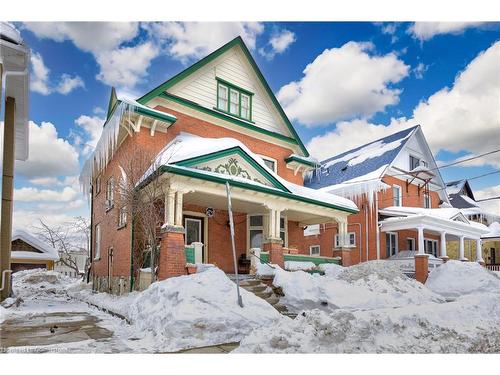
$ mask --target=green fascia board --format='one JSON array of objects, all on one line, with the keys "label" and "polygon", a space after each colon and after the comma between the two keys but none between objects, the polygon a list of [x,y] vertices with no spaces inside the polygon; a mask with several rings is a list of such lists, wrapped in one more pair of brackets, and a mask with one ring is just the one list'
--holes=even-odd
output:
[{"label": "green fascia board", "polygon": [[269,194],[319,206],[331,209],[334,209],[350,213],[358,213],[359,210],[352,209],[305,197],[295,195],[291,192],[287,192],[272,188],[260,185],[227,179],[223,177],[216,176],[203,173],[194,169],[189,169],[174,165],[166,165],[159,167],[159,173],[155,173],[144,181],[138,186],[138,189],[142,188],[148,184],[153,177],[153,176],[158,177],[159,174],[168,173],[185,176],[221,184],[226,184],[226,182],[233,186],[245,189]]},{"label": "green fascia board", "polygon": [[296,162],[310,167],[315,168],[319,167],[320,165],[319,163],[315,163],[311,161],[308,161],[298,157],[294,156],[292,156],[285,158],[285,160],[286,163]]},{"label": "green fascia board", "polygon": [[289,190],[282,184],[278,180],[238,146],[232,148],[203,155],[180,161],[174,164],[177,165],[187,167],[191,167],[198,164],[217,159],[233,155],[237,155],[241,157],[264,176],[268,181],[272,183],[275,187],[284,191],[289,192]]},{"label": "green fascia board", "polygon": [[309,156],[309,153],[304,145],[274,94],[261,72],[247,47],[240,36],[239,36],[205,57],[191,66],[157,87],[148,93],[137,99],[139,103],[144,104],[158,96],[185,78],[210,62],[236,45],[239,45],[247,58],[264,88],[274,104],[283,120],[293,136],[294,140],[306,157]]},{"label": "green fascia board", "polygon": [[[148,110],[145,108],[135,107],[136,112],[146,116],[151,117],[158,120],[172,124],[176,122],[177,118],[166,113],[164,114],[157,113],[157,111]],[[109,120],[113,115],[116,109],[122,101],[121,100],[117,100],[114,105],[103,126],[104,127],[106,126]]]},{"label": "green fascia board", "polygon": [[223,112],[204,107],[196,103],[179,97],[168,93],[161,93],[159,96],[169,100],[175,101],[177,103],[224,120],[245,128],[251,130],[270,136],[295,145],[299,145],[296,139],[288,137],[279,133],[274,132],[258,127],[247,121],[239,119],[233,116],[227,115]]}]

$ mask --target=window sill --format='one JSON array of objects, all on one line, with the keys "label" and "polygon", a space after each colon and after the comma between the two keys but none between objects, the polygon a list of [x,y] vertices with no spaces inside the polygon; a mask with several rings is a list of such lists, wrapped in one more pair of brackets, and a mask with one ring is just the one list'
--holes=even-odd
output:
[{"label": "window sill", "polygon": [[99,257],[96,257],[92,260],[95,261],[100,261],[101,259],[100,255]]},{"label": "window sill", "polygon": [[127,224],[125,223],[126,224],[119,225],[117,226],[117,230],[122,230],[120,229],[126,228]]},{"label": "window sill", "polygon": [[105,211],[106,213],[113,209],[114,207],[113,203],[112,205],[108,206],[106,206]]},{"label": "window sill", "polygon": [[214,110],[218,112],[233,118],[246,122],[250,124],[255,124],[255,122],[249,119],[244,118],[227,111],[219,109],[220,108],[214,107],[213,108]]}]

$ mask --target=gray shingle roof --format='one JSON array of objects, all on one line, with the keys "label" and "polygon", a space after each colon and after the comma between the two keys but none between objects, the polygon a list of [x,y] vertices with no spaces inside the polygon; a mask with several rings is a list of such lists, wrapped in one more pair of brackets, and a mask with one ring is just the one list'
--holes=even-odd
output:
[{"label": "gray shingle roof", "polygon": [[[368,174],[381,168],[385,165],[389,165],[394,160],[413,133],[419,126],[418,125],[366,144],[329,158],[321,162],[322,167],[307,176],[304,182],[304,185],[311,188],[317,189],[342,183]],[[357,163],[353,163],[352,160],[360,156],[367,156],[379,147],[383,147],[394,142],[395,147],[389,147],[387,151],[379,155],[374,152],[373,157],[367,157],[364,161]],[[396,142],[401,141],[399,145]]]}]

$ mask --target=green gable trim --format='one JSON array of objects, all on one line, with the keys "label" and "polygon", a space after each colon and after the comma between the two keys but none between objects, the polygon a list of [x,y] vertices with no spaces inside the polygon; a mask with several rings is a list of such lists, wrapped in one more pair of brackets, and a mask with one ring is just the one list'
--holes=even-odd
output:
[{"label": "green gable trim", "polygon": [[288,163],[295,162],[314,168],[316,168],[320,166],[320,165],[321,164],[310,161],[308,161],[303,159],[292,155],[292,156],[285,158],[285,162]]},{"label": "green gable trim", "polygon": [[165,165],[160,167],[157,171],[140,184],[137,188],[140,189],[146,186],[154,177],[158,177],[160,174],[169,173],[189,177],[221,184],[226,184],[226,182],[233,186],[245,189],[264,193],[306,203],[350,213],[358,213],[359,210],[347,208],[310,198],[295,195],[292,193],[279,190],[261,185],[258,185],[241,181],[229,180],[223,177],[204,173],[195,169],[189,169],[174,165]]},{"label": "green gable trim", "polygon": [[241,120],[232,115],[225,114],[225,113],[219,110],[215,110],[204,107],[196,103],[179,97],[168,93],[161,93],[159,96],[165,99],[173,101],[177,103],[185,106],[199,111],[203,113],[211,115],[220,119],[230,122],[234,124],[245,128],[251,130],[273,137],[294,145],[298,145],[297,140],[293,138],[288,137],[279,133],[274,132],[258,127],[249,122],[245,120]]},{"label": "green gable trim", "polygon": [[275,187],[284,191],[289,192],[289,190],[282,184],[277,179],[246,153],[239,147],[234,147],[229,149],[215,152],[208,154],[188,159],[175,163],[175,165],[190,167],[194,166],[194,165],[221,158],[233,155],[238,155],[246,161],[260,173]]},{"label": "green gable trim", "polygon": [[306,157],[310,155],[285,113],[261,72],[247,47],[240,36],[239,36],[205,57],[183,71],[179,73],[164,83],[158,86],[148,93],[136,100],[140,103],[144,104],[158,96],[185,78],[215,59],[236,45],[240,46],[240,47],[250,63],[262,85],[274,104],[284,122],[293,136],[294,140]]},{"label": "green gable trim", "polygon": [[229,88],[234,88],[234,89],[250,96],[252,96],[255,94],[252,92],[247,90],[228,81],[218,77],[215,77],[216,81],[221,83],[222,84],[231,87]]}]

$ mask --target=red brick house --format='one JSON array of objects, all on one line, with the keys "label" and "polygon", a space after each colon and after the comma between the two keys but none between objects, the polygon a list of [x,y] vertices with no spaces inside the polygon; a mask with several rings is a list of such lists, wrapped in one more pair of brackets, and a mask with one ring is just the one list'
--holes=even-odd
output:
[{"label": "red brick house", "polygon": [[91,270],[95,288],[103,290],[128,290],[137,285],[139,269],[148,265],[136,264],[133,255],[138,249],[133,220],[127,214],[127,207],[118,207],[116,187],[124,176],[122,164],[143,149],[157,156],[136,187],[139,192],[147,192],[153,181],[161,184],[162,192],[158,197],[158,208],[163,214],[158,230],[158,279],[186,274],[186,246],[196,246],[195,263],[211,263],[230,273],[234,272],[226,198],[226,183],[230,184],[235,226],[235,244],[238,258],[249,258],[251,248],[261,248],[269,252],[270,262],[283,265],[283,252],[310,254],[310,249],[303,241],[303,227],[313,224],[334,222],[346,229],[347,217],[359,210],[351,200],[302,186],[305,173],[317,168],[317,162],[311,158],[242,40],[238,37],[135,101],[116,97],[113,91],[108,108],[108,115],[101,138],[83,170],[80,179],[83,187],[91,196],[91,219],[92,223]]},{"label": "red brick house", "polygon": [[[306,177],[305,186],[350,198],[355,202],[360,209],[359,213],[349,216],[345,239],[338,235],[339,225],[330,223],[306,228],[305,232],[306,236],[305,243],[319,248],[322,255],[341,256],[343,265],[351,265],[370,260],[392,258],[412,258],[416,254],[432,254],[437,264],[440,258],[446,258],[446,241],[458,241],[461,249],[460,258],[463,259],[464,239],[479,241],[486,228],[479,224],[471,222],[457,209],[451,206],[446,191],[446,186],[441,177],[434,158],[420,126],[415,126],[324,160],[319,168]],[[477,260],[482,261],[480,253]]]}]

